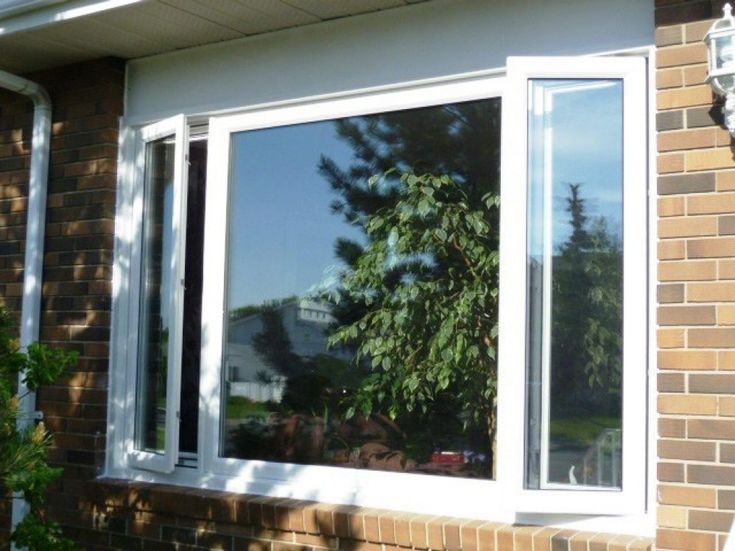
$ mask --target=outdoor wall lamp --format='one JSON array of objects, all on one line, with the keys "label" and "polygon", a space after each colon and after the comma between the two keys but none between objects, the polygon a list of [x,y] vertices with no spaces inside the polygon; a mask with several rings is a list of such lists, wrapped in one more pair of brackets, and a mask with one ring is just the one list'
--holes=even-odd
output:
[{"label": "outdoor wall lamp", "polygon": [[725,124],[731,135],[735,137],[735,20],[732,14],[732,6],[727,2],[723,7],[723,17],[715,22],[707,33],[704,40],[708,47],[709,73],[707,80],[718,95],[725,97],[725,104],[723,110]]}]

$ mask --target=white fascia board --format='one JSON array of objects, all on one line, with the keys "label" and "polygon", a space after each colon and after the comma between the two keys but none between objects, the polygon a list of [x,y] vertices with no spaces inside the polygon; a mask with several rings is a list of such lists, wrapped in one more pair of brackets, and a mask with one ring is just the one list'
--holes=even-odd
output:
[{"label": "white fascia board", "polygon": [[146,0],[75,0],[61,3],[57,0],[39,0],[16,6],[8,13],[0,9],[0,36],[4,36],[47,26],[54,24],[100,13],[106,11],[142,2]]}]

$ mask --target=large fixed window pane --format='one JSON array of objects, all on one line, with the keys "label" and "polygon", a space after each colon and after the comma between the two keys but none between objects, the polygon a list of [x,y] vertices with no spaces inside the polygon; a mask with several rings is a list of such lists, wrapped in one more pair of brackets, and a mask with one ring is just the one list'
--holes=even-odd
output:
[{"label": "large fixed window pane", "polygon": [[145,144],[145,198],[143,234],[139,336],[138,345],[138,370],[136,400],[136,422],[135,437],[136,449],[161,454],[165,453],[166,441],[167,382],[169,344],[172,322],[170,315],[171,287],[170,272],[167,268],[173,253],[173,200],[175,153],[175,145],[172,139],[159,139]]},{"label": "large fixed window pane", "polygon": [[527,488],[588,486],[618,489],[622,487],[622,431],[623,187],[623,80],[573,80],[537,79],[529,81],[527,268],[528,272],[527,427]]},{"label": "large fixed window pane", "polygon": [[[484,194],[498,191],[500,103],[499,98],[397,112],[234,133],[231,138],[223,383],[220,456],[248,459],[470,477],[490,478],[492,446],[486,420],[473,421],[451,392],[443,393],[426,411],[400,412],[393,419],[387,410],[349,416],[353,395],[370,374],[370,366],[356,361],[352,347],[327,345],[334,327],[357,319],[364,305],[351,303],[332,304],[321,299],[323,290],[339,289],[340,279],[366,244],[365,217],[380,208],[395,208],[397,179],[388,181],[389,188],[371,192],[366,183],[370,177],[391,168],[450,175],[466,189],[471,201],[481,201]],[[413,260],[431,266],[429,256]]]}]

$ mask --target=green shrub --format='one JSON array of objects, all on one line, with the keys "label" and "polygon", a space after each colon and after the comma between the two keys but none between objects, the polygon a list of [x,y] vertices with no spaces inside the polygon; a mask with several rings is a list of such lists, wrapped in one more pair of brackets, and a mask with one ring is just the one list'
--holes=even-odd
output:
[{"label": "green shrub", "polygon": [[11,533],[11,541],[18,547],[26,547],[30,551],[54,550],[61,551],[77,549],[72,542],[62,537],[60,526],[47,518],[43,507],[49,484],[61,474],[61,469],[50,467],[47,458],[52,439],[42,422],[32,424],[24,430],[18,430],[17,421],[22,413],[19,408],[23,395],[18,394],[18,376],[23,372],[23,380],[28,392],[34,392],[42,385],[51,384],[77,362],[78,354],[48,347],[37,342],[29,346],[26,351],[21,351],[14,335],[12,317],[4,308],[0,307],[0,484],[8,491],[15,493],[12,499],[25,499],[30,511]]}]

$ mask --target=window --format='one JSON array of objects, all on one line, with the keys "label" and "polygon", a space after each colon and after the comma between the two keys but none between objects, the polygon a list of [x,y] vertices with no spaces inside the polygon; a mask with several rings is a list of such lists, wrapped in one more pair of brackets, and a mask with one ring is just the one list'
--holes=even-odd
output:
[{"label": "window", "polygon": [[[183,115],[140,129],[127,145],[137,151],[137,180],[132,173],[118,212],[128,223],[130,248],[118,247],[118,304],[125,303],[125,335],[118,335],[117,363],[130,367],[114,383],[120,398],[115,419],[126,427],[124,436],[113,438],[111,471],[152,480],[192,483],[278,495],[503,520],[492,511],[621,514],[645,508],[645,432],[639,425],[646,417],[645,240],[628,237],[646,229],[645,61],[636,58],[510,59],[507,77],[475,77],[217,116],[188,123]],[[360,339],[335,339],[336,331],[366,317],[380,293],[390,296],[465,273],[468,258],[430,246],[394,253],[398,232],[366,230],[376,217],[401,209],[409,217],[401,173],[450,175],[468,213],[484,227],[481,247],[500,262],[499,274],[487,276],[482,353],[500,353],[487,372],[468,369],[432,391],[385,375],[399,370],[370,353],[357,357]],[[387,247],[380,286],[364,287],[360,301],[346,292],[345,279],[378,246]],[[418,342],[434,329],[429,304]],[[352,411],[368,389],[372,412]],[[401,386],[407,403],[391,403],[392,384]],[[449,504],[426,503],[430,495],[444,495]],[[494,297],[499,277],[499,317]],[[369,178],[394,168],[376,183]],[[500,209],[487,198],[500,196]]]},{"label": "window", "polygon": [[645,454],[640,451],[645,440],[646,398],[646,262],[645,226],[646,220],[645,61],[633,58],[533,59],[508,59],[509,89],[519,91],[504,104],[503,219],[500,235],[514,234],[501,243],[500,440],[512,434],[525,434],[524,446],[510,447],[504,475],[514,489],[517,510],[536,512],[554,508],[571,512],[606,513],[638,510],[645,501]]},{"label": "window", "polygon": [[[538,489],[578,485],[614,489],[622,488],[621,472],[622,285],[622,181],[622,81],[614,79],[534,79],[529,82],[529,136],[527,244],[527,412],[526,475],[528,487]],[[588,437],[576,425],[589,422],[592,426]],[[586,155],[580,159],[577,143],[586,143]]]},{"label": "window", "polygon": [[177,457],[172,448],[178,445],[179,425],[179,396],[183,317],[179,313],[183,292],[183,256],[186,196],[184,192],[185,164],[183,145],[187,140],[186,120],[182,115],[145,127],[141,132],[138,165],[141,169],[143,199],[139,204],[142,235],[135,256],[139,263],[136,267],[139,303],[134,305],[136,312],[132,317],[137,325],[132,332],[137,335],[135,360],[136,370],[134,404],[134,423],[129,424],[134,444],[130,452],[130,462],[139,467],[164,472],[171,472]]}]

